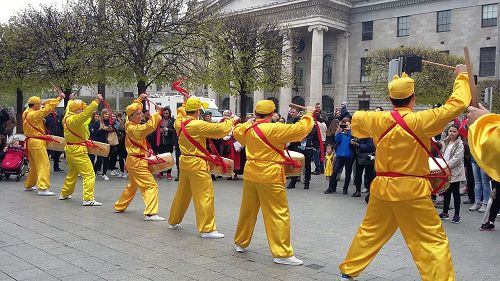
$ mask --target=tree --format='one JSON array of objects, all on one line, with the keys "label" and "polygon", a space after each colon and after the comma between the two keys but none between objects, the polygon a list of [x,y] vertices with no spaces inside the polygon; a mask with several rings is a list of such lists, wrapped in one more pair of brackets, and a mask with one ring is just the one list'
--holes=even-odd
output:
[{"label": "tree", "polygon": [[484,94],[484,89],[487,88],[492,87],[493,89],[492,111],[492,112],[496,113],[500,113],[500,80],[498,79],[493,79],[491,80],[484,80],[479,82],[477,86],[478,99],[480,103],[481,103],[487,108],[489,108],[489,101],[485,101],[481,98],[480,94],[483,92]]},{"label": "tree", "polygon": [[292,83],[292,77],[285,72],[286,62],[291,60],[290,49],[292,44],[286,44],[286,41],[292,42],[291,34],[281,28],[274,22],[253,17],[240,15],[236,18],[230,17],[221,18],[214,28],[215,32],[211,37],[206,54],[206,70],[198,74],[202,81],[219,94],[229,94],[233,96],[240,96],[240,110],[241,118],[245,118],[247,96],[256,90],[273,91]]},{"label": "tree", "polygon": [[211,16],[206,10],[204,4],[193,5],[195,1],[189,0],[108,0],[106,4],[106,22],[105,27],[111,39],[108,46],[116,55],[118,62],[118,69],[116,75],[130,81],[137,81],[138,94],[144,93],[149,85],[154,82],[171,81],[190,72],[195,69],[199,58],[203,53],[205,34],[209,28]]},{"label": "tree", "polygon": [[[464,63],[463,58],[451,55],[434,49],[421,47],[406,47],[404,48],[397,48],[379,49],[368,54],[367,61],[367,72],[369,73],[370,85],[374,93],[382,98],[388,99],[387,87],[388,71],[389,61],[402,56],[409,56],[413,55],[420,56],[425,60],[453,66]],[[417,103],[422,104],[427,104],[444,103],[452,92],[454,77],[453,71],[433,66],[423,65],[422,72],[413,73],[412,77],[415,81],[415,91],[417,98]]]}]

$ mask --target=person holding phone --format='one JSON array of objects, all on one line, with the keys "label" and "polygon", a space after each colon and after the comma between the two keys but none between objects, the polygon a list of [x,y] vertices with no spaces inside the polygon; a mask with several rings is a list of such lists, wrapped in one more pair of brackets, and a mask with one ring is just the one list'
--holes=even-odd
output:
[{"label": "person holding phone", "polygon": [[346,175],[343,188],[343,194],[347,194],[352,172],[352,157],[353,153],[350,146],[352,137],[350,123],[348,118],[344,118],[340,123],[335,135],[335,142],[337,145],[335,158],[334,165],[334,170],[332,176],[330,177],[329,184],[328,188],[323,193],[328,194],[336,192],[337,184],[337,176],[342,170],[345,166]]}]

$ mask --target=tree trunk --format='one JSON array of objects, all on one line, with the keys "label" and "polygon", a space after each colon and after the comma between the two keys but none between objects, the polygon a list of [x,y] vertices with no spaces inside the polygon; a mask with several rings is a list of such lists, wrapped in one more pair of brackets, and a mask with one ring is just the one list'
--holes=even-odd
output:
[{"label": "tree trunk", "polygon": [[16,92],[16,122],[17,120],[16,129],[16,133],[23,133],[23,124],[22,120],[23,106],[23,93],[21,89],[17,87]]},{"label": "tree trunk", "polygon": [[63,92],[65,94],[64,103],[64,108],[66,109],[69,99],[70,95],[72,94],[71,87],[66,88]]},{"label": "tree trunk", "polygon": [[240,118],[243,123],[246,118],[246,114],[247,114],[246,110],[247,104],[247,92],[244,90],[240,92]]},{"label": "tree trunk", "polygon": [[147,88],[146,86],[146,82],[142,79],[137,82],[138,94],[139,97],[142,93],[146,93]]},{"label": "tree trunk", "polygon": [[[98,85],[98,94],[101,94],[103,98],[104,100],[105,98],[105,93],[106,89],[105,84],[104,82],[99,82]],[[100,103],[99,106],[99,110],[102,110],[104,107],[104,103]]]}]

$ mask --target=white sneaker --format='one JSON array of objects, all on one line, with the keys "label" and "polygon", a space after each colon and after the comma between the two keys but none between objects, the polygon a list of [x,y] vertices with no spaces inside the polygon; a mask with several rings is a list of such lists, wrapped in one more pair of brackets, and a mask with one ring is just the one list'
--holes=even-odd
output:
[{"label": "white sneaker", "polygon": [[239,246],[235,244],[234,247],[236,252],[241,253],[242,253],[246,252],[246,248]]},{"label": "white sneaker", "polygon": [[361,193],[368,193],[368,189],[365,188],[361,190]]},{"label": "white sneaker", "polygon": [[487,205],[488,204],[482,204],[482,205],[478,210],[478,212],[483,213],[486,211]]},{"label": "white sneaker", "polygon": [[202,233],[201,237],[203,238],[210,239],[215,239],[224,238],[224,234],[220,233],[217,231],[211,231],[213,232],[206,233]]},{"label": "white sneaker", "polygon": [[88,201],[83,200],[83,201],[82,205],[85,206],[100,206],[103,204],[94,200]]},{"label": "white sneaker", "polygon": [[125,172],[120,174],[122,175],[119,177],[123,178],[127,178],[128,176],[129,175]]},{"label": "white sneaker", "polygon": [[174,225],[170,224],[169,225],[169,229],[176,229],[180,227],[180,224],[172,224]]},{"label": "white sneaker", "polygon": [[161,217],[157,215],[154,215],[150,216],[145,216],[144,219],[146,221],[165,221],[165,218]]},{"label": "white sneaker", "polygon": [[116,213],[121,213],[125,211],[123,209],[123,211],[114,209],[115,214]]},{"label": "white sneaker", "polygon": [[302,265],[303,263],[303,261],[299,259],[294,256],[290,256],[292,257],[284,258],[274,258],[274,262],[278,264],[291,265],[295,266]]},{"label": "white sneaker", "polygon": [[110,173],[111,176],[118,176],[121,174],[118,172],[115,171],[117,170],[112,170]]},{"label": "white sneaker", "polygon": [[480,209],[481,208],[481,204],[479,203],[475,203],[468,209],[471,211],[476,211]]},{"label": "white sneaker", "polygon": [[65,196],[60,195],[59,198],[59,200],[63,200],[70,199],[72,196],[71,195]]},{"label": "white sneaker", "polygon": [[30,187],[32,188],[28,188],[26,189],[25,187],[24,191],[28,191],[26,192],[37,190],[37,188],[35,187]]},{"label": "white sneaker", "polygon": [[39,196],[54,196],[55,194],[55,193],[48,190],[39,190],[38,193]]},{"label": "white sneaker", "polygon": [[101,178],[105,181],[109,181],[109,177],[108,179],[107,175],[102,175]]}]

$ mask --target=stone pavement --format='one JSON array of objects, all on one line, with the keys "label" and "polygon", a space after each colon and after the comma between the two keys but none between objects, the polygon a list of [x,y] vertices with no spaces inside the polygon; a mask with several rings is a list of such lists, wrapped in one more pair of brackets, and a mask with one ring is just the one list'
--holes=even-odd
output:
[{"label": "stone pavement", "polygon": [[[33,192],[24,192],[22,185],[11,180],[0,182],[0,280],[180,280],[338,280],[338,264],[342,261],[366,209],[366,205],[362,199],[339,194],[327,195],[322,194],[326,181],[322,182],[322,176],[316,176],[309,190],[303,190],[300,185],[294,190],[288,191],[292,226],[292,243],[297,257],[304,260],[304,265],[297,267],[283,266],[274,264],[268,248],[261,216],[256,226],[253,240],[248,252],[241,254],[235,253],[233,247],[233,237],[237,221],[241,197],[242,181],[228,181],[220,179],[214,182],[216,201],[216,220],[219,231],[225,234],[227,238],[216,240],[202,240],[197,233],[192,203],[180,229],[169,230],[166,222],[144,222],[142,213],[144,205],[139,193],[126,212],[119,214],[113,212],[113,205],[126,183],[126,179],[97,180],[96,185],[96,199],[104,204],[100,207],[82,207],[81,202],[81,179],[71,200],[60,201],[55,197],[39,197]],[[463,208],[461,224],[444,223],[451,245],[452,255],[458,280],[498,280],[498,262],[500,258],[500,232],[479,232],[482,215]],[[398,230],[358,280],[420,280],[417,269]],[[159,180],[160,190],[160,215],[167,217],[172,199],[177,186],[175,181]],[[52,178],[52,191],[59,192],[64,178],[62,173],[53,173]]]}]

